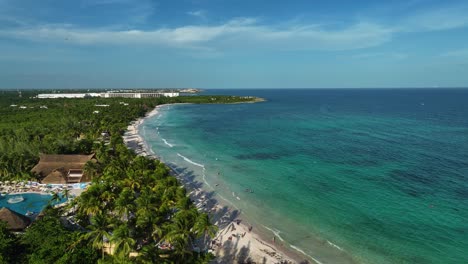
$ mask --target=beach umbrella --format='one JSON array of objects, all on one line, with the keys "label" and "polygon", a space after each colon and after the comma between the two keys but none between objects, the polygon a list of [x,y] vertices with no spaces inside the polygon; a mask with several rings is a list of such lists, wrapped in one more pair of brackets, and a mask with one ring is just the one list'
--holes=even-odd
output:
[{"label": "beach umbrella", "polygon": [[29,218],[23,215],[4,207],[0,210],[0,220],[7,222],[7,227],[11,230],[17,231],[25,229],[31,222]]}]

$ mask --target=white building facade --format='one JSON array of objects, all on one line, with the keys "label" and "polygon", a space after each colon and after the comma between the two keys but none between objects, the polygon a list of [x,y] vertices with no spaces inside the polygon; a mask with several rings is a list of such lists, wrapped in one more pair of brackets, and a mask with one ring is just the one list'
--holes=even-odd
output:
[{"label": "white building facade", "polygon": [[36,97],[41,99],[66,98],[80,98],[91,97],[114,98],[148,98],[169,97],[178,97],[180,93],[176,92],[168,92],[170,93],[162,92],[158,92],[126,93],[120,93],[108,92],[106,93],[67,93],[45,94],[40,94]]}]

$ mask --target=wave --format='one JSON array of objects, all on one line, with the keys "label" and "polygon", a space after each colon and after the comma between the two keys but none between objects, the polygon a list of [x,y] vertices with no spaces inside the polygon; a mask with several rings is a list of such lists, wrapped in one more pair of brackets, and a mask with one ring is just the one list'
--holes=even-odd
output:
[{"label": "wave", "polygon": [[[165,162],[176,174],[178,177],[182,177],[182,175],[181,173],[177,171],[177,169],[179,166],[177,163],[173,162]],[[218,197],[224,201],[235,209],[241,211],[231,200],[227,199],[223,196],[220,193],[216,192],[217,197]],[[207,181],[205,177],[206,175],[205,173],[206,171],[204,167],[203,168],[202,178],[204,182],[207,186],[209,186],[213,191],[214,189]],[[178,155],[183,158],[185,157],[179,154]]]},{"label": "wave", "polygon": [[268,227],[264,225],[261,225],[264,227],[269,230],[277,237],[283,242],[284,242],[284,239],[279,235],[281,232],[281,231],[271,228]]},{"label": "wave", "polygon": [[168,143],[166,139],[162,138],[161,138],[163,142],[167,145],[172,148],[174,146],[172,144]]},{"label": "wave", "polygon": [[[209,188],[214,190],[214,188],[210,185],[206,179],[206,170],[204,164],[202,164],[195,162],[184,156],[179,153],[177,153],[178,156],[182,158],[187,162],[194,165],[199,167],[203,169],[202,174],[202,179],[203,181]],[[171,148],[172,146],[172,145],[168,143],[163,139],[164,140],[166,144],[170,145]]]},{"label": "wave", "polygon": [[319,261],[315,258],[311,256],[306,253],[301,249],[293,245],[290,245],[290,247],[303,254],[307,256],[317,263],[319,264],[323,264],[323,263]]},{"label": "wave", "polygon": [[341,251],[344,251],[342,248],[335,244],[327,240],[327,242],[329,245],[334,247]]},{"label": "wave", "polygon": [[181,153],[177,153],[177,157],[178,156],[182,158],[189,163],[190,163],[196,166],[200,167],[204,169],[205,168],[203,164],[197,163],[180,154]]},{"label": "wave", "polygon": [[235,192],[232,192],[232,196],[236,198],[237,200],[241,200],[240,197],[236,196]]}]

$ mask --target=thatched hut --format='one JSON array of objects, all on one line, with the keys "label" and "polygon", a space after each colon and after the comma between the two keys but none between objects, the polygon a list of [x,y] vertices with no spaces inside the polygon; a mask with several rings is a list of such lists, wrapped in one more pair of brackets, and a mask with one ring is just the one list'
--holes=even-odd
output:
[{"label": "thatched hut", "polygon": [[26,228],[31,222],[29,218],[23,215],[9,209],[5,207],[4,207],[0,209],[0,220],[1,220],[6,222],[9,229],[15,231],[20,231]]},{"label": "thatched hut", "polygon": [[30,171],[37,174],[42,178],[42,183],[51,184],[80,183],[78,182],[90,181],[83,171],[85,164],[89,161],[95,161],[94,154],[88,155],[52,155],[42,154],[41,153],[39,163]]}]

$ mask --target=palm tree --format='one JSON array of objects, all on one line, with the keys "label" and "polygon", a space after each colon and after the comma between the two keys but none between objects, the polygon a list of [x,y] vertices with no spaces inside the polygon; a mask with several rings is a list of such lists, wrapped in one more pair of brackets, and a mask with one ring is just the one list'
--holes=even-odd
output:
[{"label": "palm tree", "polygon": [[187,250],[187,246],[191,243],[193,234],[190,230],[190,224],[187,219],[182,217],[177,217],[174,222],[166,226],[166,228],[168,231],[165,237],[165,239],[173,245],[175,250],[176,255],[183,260],[187,254],[192,254],[192,251]]},{"label": "palm tree", "polygon": [[197,236],[202,236],[202,243],[204,248],[206,246],[205,242],[207,237],[212,238],[215,236],[218,230],[218,226],[212,224],[210,220],[208,215],[204,213],[200,213],[202,214],[199,214],[194,225],[193,230]]},{"label": "palm tree", "polygon": [[98,171],[98,165],[93,161],[87,161],[83,169],[83,172],[90,177],[91,181],[97,175]]},{"label": "palm tree", "polygon": [[119,196],[115,201],[115,208],[116,210],[122,217],[127,218],[131,215],[131,212],[133,212],[135,208],[134,203],[134,195],[135,195],[133,191],[126,187],[122,191]]},{"label": "palm tree", "polygon": [[145,245],[139,250],[139,254],[137,258],[137,263],[145,263],[143,264],[149,263],[147,264],[153,263],[157,263],[158,254],[154,247],[154,245]]},{"label": "palm tree", "polygon": [[124,223],[116,228],[113,233],[111,240],[112,244],[113,242],[115,246],[115,253],[121,257],[126,258],[128,257],[131,251],[135,245],[136,244],[135,240],[131,237],[130,233],[130,229],[128,227],[126,223]]},{"label": "palm tree", "polygon": [[158,243],[161,239],[163,236],[163,230],[159,225],[155,224],[153,224],[151,233],[151,237],[152,237],[154,241]]},{"label": "palm tree", "polygon": [[89,232],[85,234],[85,238],[91,242],[92,247],[102,250],[102,257],[104,260],[104,240],[111,237],[109,232],[113,226],[106,217],[101,214],[97,214],[90,219],[91,225],[88,226]]},{"label": "palm tree", "polygon": [[62,192],[62,196],[67,199],[69,198],[70,194],[70,190],[68,189],[64,189]]},{"label": "palm tree", "polygon": [[127,179],[126,177],[123,181],[124,186],[125,186],[135,191],[139,189],[140,187],[140,181],[135,174],[135,172],[131,171],[127,171]]},{"label": "palm tree", "polygon": [[60,194],[59,196],[58,192],[57,192],[53,194],[49,203],[51,204],[55,202],[59,202],[61,199]]},{"label": "palm tree", "polygon": [[92,215],[92,216],[101,214],[103,211],[103,206],[99,197],[91,196],[87,196],[83,195],[86,193],[83,193],[80,197],[80,199],[78,203],[78,211],[86,215]]},{"label": "palm tree", "polygon": [[141,156],[137,156],[137,157],[133,159],[132,166],[134,168],[137,170],[154,170],[155,167],[153,162],[151,160]]}]

